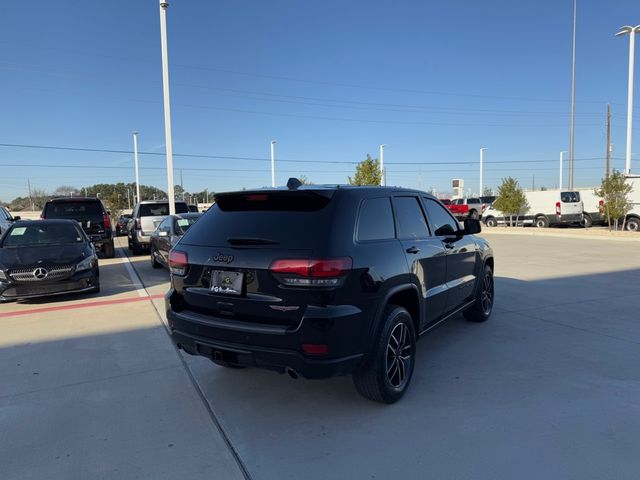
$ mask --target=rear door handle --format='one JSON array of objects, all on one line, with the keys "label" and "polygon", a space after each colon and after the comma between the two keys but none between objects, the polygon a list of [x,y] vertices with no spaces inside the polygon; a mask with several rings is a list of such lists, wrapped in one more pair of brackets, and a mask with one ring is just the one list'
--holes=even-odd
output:
[{"label": "rear door handle", "polygon": [[415,254],[419,253],[420,249],[414,246],[411,247],[406,249],[406,252],[411,254]]}]

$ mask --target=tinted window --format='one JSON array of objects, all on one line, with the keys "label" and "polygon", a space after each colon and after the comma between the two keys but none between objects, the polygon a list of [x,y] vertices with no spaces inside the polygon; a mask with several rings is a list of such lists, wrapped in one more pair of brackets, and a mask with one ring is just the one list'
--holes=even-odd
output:
[{"label": "tinted window", "polygon": [[96,201],[90,201],[74,202],[51,202],[47,204],[44,217],[51,219],[83,219],[91,217],[94,218],[98,217],[102,218],[103,212],[102,205]]},{"label": "tinted window", "polygon": [[469,198],[468,200],[467,198],[467,203],[470,204],[476,204],[481,203],[479,198]]},{"label": "tinted window", "polygon": [[570,203],[579,202],[580,200],[580,196],[579,192],[575,191],[577,192],[561,192],[561,201],[564,203]]},{"label": "tinted window", "polygon": [[391,206],[390,199],[386,198],[378,198],[368,199],[363,202],[358,222],[357,233],[357,238],[359,241],[391,239],[395,237],[395,230]]},{"label": "tinted window", "polygon": [[176,234],[181,235],[188,230],[190,226],[194,224],[197,221],[198,217],[190,217],[186,218],[180,218],[176,219],[174,226],[174,230]]},{"label": "tinted window", "polygon": [[459,228],[459,224],[449,213],[447,209],[432,199],[425,198],[425,204],[430,222],[437,236],[444,236],[454,234]]},{"label": "tinted window", "polygon": [[4,238],[3,247],[34,245],[44,245],[61,244],[80,243],[84,241],[84,236],[79,226],[71,224],[48,224],[44,222],[33,222],[32,224],[12,227]]},{"label": "tinted window", "polygon": [[274,192],[255,194],[235,194],[216,197],[216,203],[190,227],[181,241],[182,244],[206,246],[229,246],[231,238],[236,245],[262,245],[306,250],[312,248],[331,234],[331,225],[334,218],[331,198],[311,192],[295,191],[297,192]]},{"label": "tinted window", "polygon": [[423,238],[429,236],[429,232],[424,215],[421,208],[417,197],[395,197],[394,202],[396,209],[396,217],[398,221],[399,238]]},{"label": "tinted window", "polygon": [[173,221],[171,217],[169,217],[162,221],[157,227],[159,231],[166,231],[168,232],[172,229],[170,229],[172,221]]},{"label": "tinted window", "polygon": [[[139,207],[139,217],[150,216],[164,216],[169,215],[169,203],[154,203],[152,204],[141,204]],[[176,202],[175,207],[176,213],[188,213],[188,206],[184,203],[180,203]]]}]

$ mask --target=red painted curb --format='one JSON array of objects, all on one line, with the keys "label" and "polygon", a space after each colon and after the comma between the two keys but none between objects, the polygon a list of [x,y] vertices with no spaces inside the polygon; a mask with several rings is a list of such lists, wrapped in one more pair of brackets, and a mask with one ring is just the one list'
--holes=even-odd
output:
[{"label": "red painted curb", "polygon": [[164,295],[152,295],[150,296],[97,301],[78,304],[55,306],[51,307],[39,308],[0,313],[0,318],[51,312],[85,308],[135,302],[146,301],[156,299],[164,298]]}]

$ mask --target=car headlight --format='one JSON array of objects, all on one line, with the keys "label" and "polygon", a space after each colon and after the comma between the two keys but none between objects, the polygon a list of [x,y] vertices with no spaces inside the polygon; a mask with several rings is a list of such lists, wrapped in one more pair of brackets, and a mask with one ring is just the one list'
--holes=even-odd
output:
[{"label": "car headlight", "polygon": [[91,269],[93,267],[94,263],[94,257],[88,257],[77,264],[76,268],[76,272],[87,270]]},{"label": "car headlight", "polygon": [[3,270],[0,269],[0,281],[5,280],[7,280],[7,277]]}]

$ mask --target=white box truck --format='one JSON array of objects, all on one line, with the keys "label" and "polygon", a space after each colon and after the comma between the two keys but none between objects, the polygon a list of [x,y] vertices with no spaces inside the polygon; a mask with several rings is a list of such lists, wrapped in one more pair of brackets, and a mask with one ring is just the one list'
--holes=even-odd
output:
[{"label": "white box truck", "polygon": [[632,186],[632,190],[629,195],[630,202],[632,207],[630,211],[628,212],[626,220],[625,227],[628,231],[640,232],[640,176],[627,176],[627,182]]},{"label": "white box truck", "polygon": [[[547,190],[541,191],[524,192],[529,206],[527,210],[520,213],[518,222],[525,225],[532,224],[539,228],[545,228],[551,226],[574,224],[579,225],[583,223],[583,205],[581,199],[580,192],[576,191]],[[501,212],[496,210],[492,207],[484,211],[483,220],[485,225],[491,227],[510,220]]]}]

